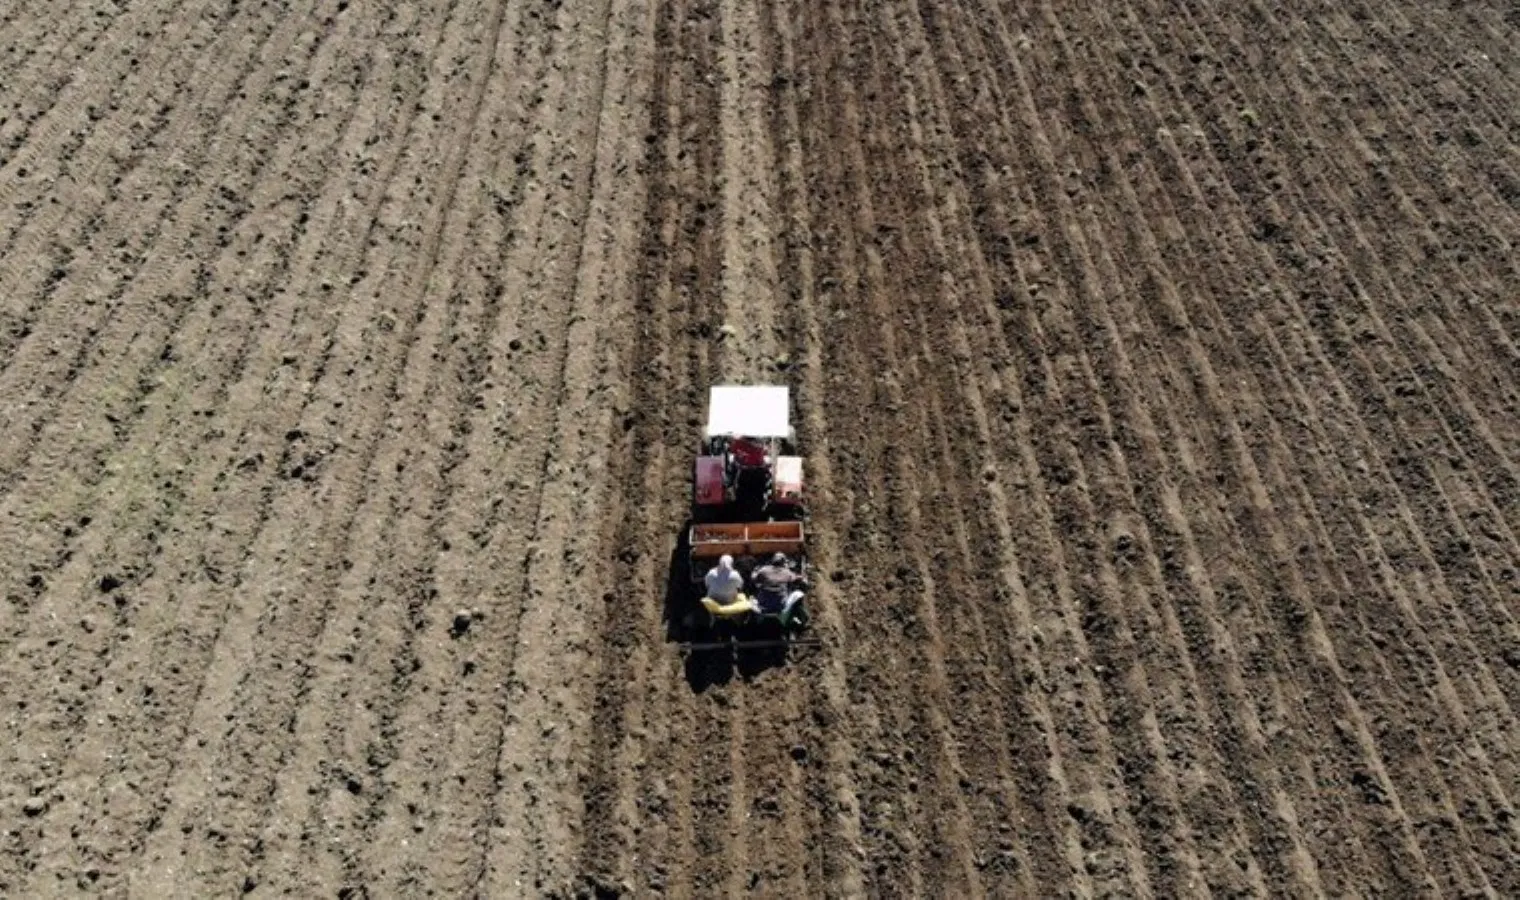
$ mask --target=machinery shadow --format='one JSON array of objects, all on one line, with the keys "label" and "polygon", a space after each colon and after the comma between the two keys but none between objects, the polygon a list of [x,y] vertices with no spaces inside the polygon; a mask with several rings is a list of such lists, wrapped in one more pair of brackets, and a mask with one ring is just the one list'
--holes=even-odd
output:
[{"label": "machinery shadow", "polygon": [[694,520],[688,520],[680,529],[669,559],[662,615],[666,642],[679,642],[684,640],[684,623],[696,607],[695,589],[691,577],[689,533]]}]

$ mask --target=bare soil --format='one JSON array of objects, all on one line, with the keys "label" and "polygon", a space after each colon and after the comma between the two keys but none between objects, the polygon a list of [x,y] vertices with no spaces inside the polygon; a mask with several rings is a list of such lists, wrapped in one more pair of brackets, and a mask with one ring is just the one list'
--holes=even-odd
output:
[{"label": "bare soil", "polygon": [[[753,0],[12,1],[0,16],[0,895],[271,896],[1520,896],[1520,17],[1510,2]],[[813,499],[814,618],[826,647],[788,662],[680,657],[664,627],[707,385],[721,380],[791,384]]]}]

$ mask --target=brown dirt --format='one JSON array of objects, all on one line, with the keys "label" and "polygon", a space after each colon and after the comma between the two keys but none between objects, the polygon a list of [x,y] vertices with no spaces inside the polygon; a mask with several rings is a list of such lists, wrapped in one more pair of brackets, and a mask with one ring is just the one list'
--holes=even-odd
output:
[{"label": "brown dirt", "polygon": [[[883,896],[1520,895],[1520,63],[1520,18],[1506,2],[885,2],[160,0],[156,3],[15,0],[0,18],[0,895]],[[822,651],[783,666],[681,660],[661,621],[707,384],[724,379],[788,382],[810,467]]]}]

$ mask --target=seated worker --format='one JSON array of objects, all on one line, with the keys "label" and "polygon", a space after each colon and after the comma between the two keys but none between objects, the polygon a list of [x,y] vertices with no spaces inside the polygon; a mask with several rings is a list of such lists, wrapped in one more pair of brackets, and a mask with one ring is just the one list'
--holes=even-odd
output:
[{"label": "seated worker", "polygon": [[759,442],[744,438],[734,438],[729,441],[726,453],[725,484],[732,493],[730,498],[744,502],[752,502],[760,498],[767,492],[770,475],[770,459],[765,446]]},{"label": "seated worker", "polygon": [[707,572],[705,578],[706,593],[701,602],[707,611],[716,616],[732,616],[750,612],[755,609],[754,602],[742,593],[743,577],[734,567],[732,555],[722,555],[716,566]]},{"label": "seated worker", "polygon": [[782,625],[788,625],[795,618],[800,622],[806,622],[806,614],[802,604],[806,582],[804,576],[791,568],[785,554],[777,552],[768,563],[755,569],[751,574],[758,610],[764,614],[777,616]]}]

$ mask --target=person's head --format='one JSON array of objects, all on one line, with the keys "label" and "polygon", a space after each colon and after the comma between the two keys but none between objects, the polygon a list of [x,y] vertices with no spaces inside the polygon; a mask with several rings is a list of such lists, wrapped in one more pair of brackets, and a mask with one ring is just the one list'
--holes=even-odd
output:
[{"label": "person's head", "polygon": [[733,567],[734,561],[732,556],[725,554],[720,557],[718,563],[719,568],[724,571],[731,570]]},{"label": "person's head", "polygon": [[776,552],[771,558],[770,561],[771,565],[780,566],[785,566],[788,561],[786,555],[780,552]]}]

